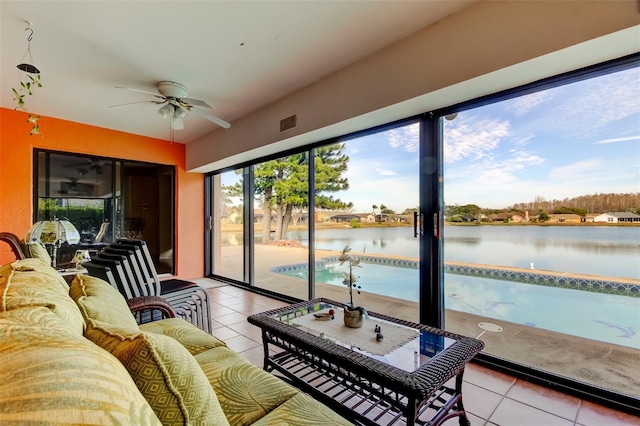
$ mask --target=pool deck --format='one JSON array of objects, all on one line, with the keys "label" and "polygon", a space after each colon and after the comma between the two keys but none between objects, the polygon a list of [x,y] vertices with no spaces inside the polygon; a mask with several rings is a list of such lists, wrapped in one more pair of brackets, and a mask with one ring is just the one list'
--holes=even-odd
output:
[{"label": "pool deck", "polygon": [[[640,397],[640,375],[637,370],[640,363],[640,350],[554,332],[447,309],[445,316],[447,330],[472,337],[477,337],[484,331],[477,326],[481,322],[498,323],[504,329],[500,332],[486,332],[479,337],[486,344],[483,352],[526,365],[638,398]],[[255,245],[255,283],[256,287],[284,294],[304,300],[308,299],[308,288],[306,280],[271,272],[271,267],[308,262],[308,249],[264,245]],[[370,310],[415,322],[419,321],[418,304],[409,301],[364,292],[354,295],[355,303],[365,306]],[[242,246],[224,247],[220,260],[223,267],[218,273],[222,275],[233,276],[233,272],[242,270]],[[348,301],[348,289],[339,286],[317,283],[315,297],[324,297],[339,301]],[[316,250],[316,259],[333,256],[339,253],[334,251]],[[588,278],[595,277],[591,275],[573,274]],[[353,256],[364,254],[352,252]],[[521,268],[510,268],[521,272]]]}]

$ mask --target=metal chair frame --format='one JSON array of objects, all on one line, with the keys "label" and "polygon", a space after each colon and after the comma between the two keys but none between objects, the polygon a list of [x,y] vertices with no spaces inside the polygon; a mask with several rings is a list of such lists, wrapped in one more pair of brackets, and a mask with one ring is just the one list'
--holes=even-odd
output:
[{"label": "metal chair frame", "polygon": [[90,275],[108,278],[107,281],[129,299],[142,296],[158,296],[166,300],[178,316],[194,324],[209,333],[211,329],[208,292],[196,283],[184,280],[172,279],[160,281],[159,277],[146,242],[142,240],[119,239],[93,257],[88,269]]}]

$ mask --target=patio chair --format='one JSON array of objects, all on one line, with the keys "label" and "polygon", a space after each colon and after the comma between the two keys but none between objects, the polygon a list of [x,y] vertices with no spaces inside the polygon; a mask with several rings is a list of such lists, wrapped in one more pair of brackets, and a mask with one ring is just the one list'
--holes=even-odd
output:
[{"label": "patio chair", "polygon": [[86,262],[82,264],[87,270],[90,275],[100,278],[108,282],[128,299],[140,296],[140,294],[136,293],[131,285],[130,279],[121,260],[102,258],[95,256],[90,262]]},{"label": "patio chair", "polygon": [[96,256],[96,262],[118,262],[122,270],[122,276],[127,277],[120,280],[116,277],[117,287],[127,298],[142,296],[161,296],[175,310],[177,315],[196,325],[207,332],[211,332],[208,292],[196,283],[177,279],[171,279],[160,281],[148,247],[144,240],[118,239],[116,243],[112,243]]},{"label": "patio chair", "polygon": [[7,232],[0,232],[0,241],[4,241],[9,245],[17,260],[25,259],[26,257],[24,252],[20,243],[20,239],[14,234]]},{"label": "patio chair", "polygon": [[141,324],[159,320],[168,317],[173,317],[177,316],[185,318],[189,315],[182,308],[172,309],[172,315],[168,315],[164,310],[155,306],[155,301],[158,296],[133,296],[133,293],[128,290],[126,285],[127,281],[126,274],[120,261],[107,259],[96,259],[89,262],[82,263],[90,275],[102,279],[122,293],[126,297],[129,308],[136,307],[134,314],[137,322]]},{"label": "patio chair", "polygon": [[143,251],[139,246],[120,244],[116,244],[106,248],[96,256],[96,260],[105,264],[111,261],[118,272],[122,268],[122,274],[115,275],[119,288],[123,288],[124,292],[128,299],[143,296],[157,296],[161,297],[174,308],[178,316],[182,317],[200,327],[209,331],[208,301],[206,295],[199,292],[199,289],[203,291],[196,283],[180,280],[153,281],[154,272],[148,270],[147,265],[144,261]]}]

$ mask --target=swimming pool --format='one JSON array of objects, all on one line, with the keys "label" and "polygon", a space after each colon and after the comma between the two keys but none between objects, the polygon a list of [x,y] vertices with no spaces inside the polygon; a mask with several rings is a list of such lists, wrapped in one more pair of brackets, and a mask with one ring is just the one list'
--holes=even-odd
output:
[{"label": "swimming pool", "polygon": [[[640,298],[521,283],[446,273],[445,278],[445,308],[449,309],[567,334],[640,349]],[[382,264],[361,263],[365,267],[355,270],[363,291],[417,302],[419,294],[417,267],[401,267]],[[316,281],[344,287],[342,277],[345,267],[336,262],[319,263],[316,267]],[[306,263],[273,268],[273,272],[308,280],[308,269]]]}]

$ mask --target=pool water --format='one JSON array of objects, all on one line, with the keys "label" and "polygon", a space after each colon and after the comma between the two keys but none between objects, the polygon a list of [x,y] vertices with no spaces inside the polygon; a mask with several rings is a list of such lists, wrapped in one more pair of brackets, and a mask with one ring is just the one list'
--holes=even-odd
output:
[{"label": "pool water", "polygon": [[[520,283],[468,276],[445,274],[445,308],[505,321],[625,346],[640,349],[640,298]],[[354,271],[362,291],[416,302],[419,296],[418,269],[361,263],[363,267]],[[316,282],[342,286],[344,267],[336,263],[330,263],[316,268]],[[308,269],[306,264],[279,273],[308,280]]]}]

